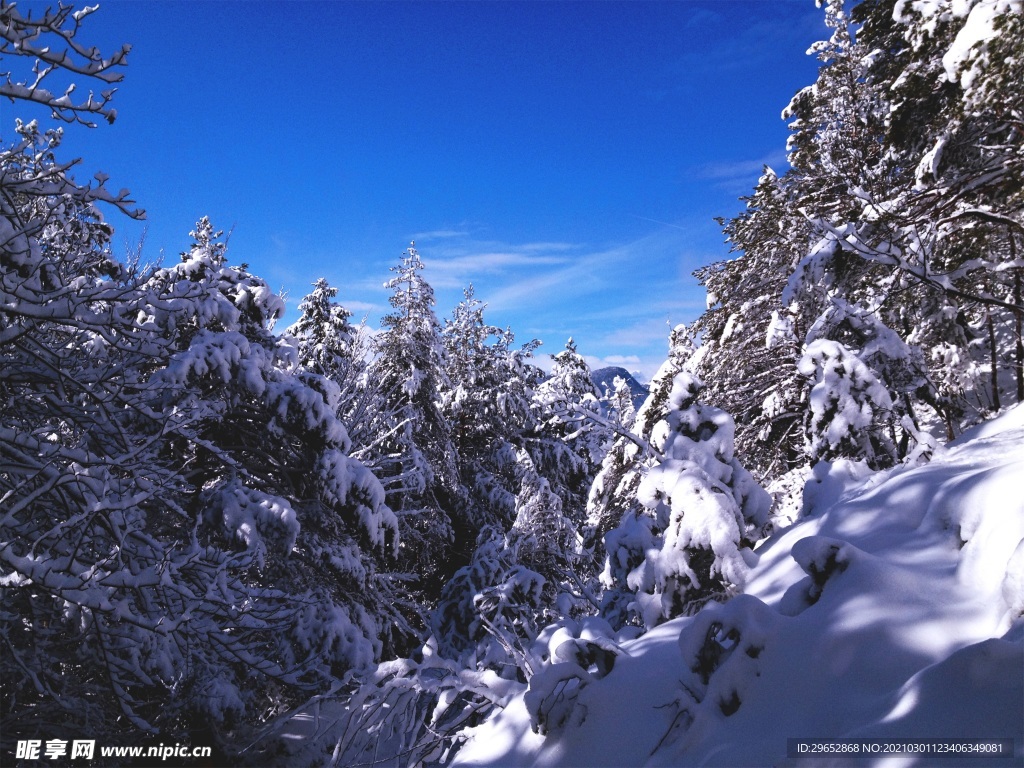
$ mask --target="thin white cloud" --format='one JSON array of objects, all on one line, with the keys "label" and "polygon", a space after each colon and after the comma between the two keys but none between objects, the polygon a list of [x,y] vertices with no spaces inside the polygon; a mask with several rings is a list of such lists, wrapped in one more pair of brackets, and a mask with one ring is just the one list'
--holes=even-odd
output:
[{"label": "thin white cloud", "polygon": [[606,254],[583,255],[576,262],[557,270],[539,272],[522,276],[513,282],[489,293],[486,298],[490,306],[496,310],[512,308],[523,309],[538,306],[551,306],[553,301],[563,305],[567,299],[593,292],[599,287],[602,281],[593,269],[607,263]]},{"label": "thin white cloud", "polygon": [[[708,262],[707,254],[697,253],[693,238],[700,226],[682,217],[679,226],[668,227],[652,222],[646,235],[632,241],[601,247],[563,241],[530,240],[523,242],[505,242],[472,234],[484,228],[471,227],[462,234],[428,240],[419,232],[417,246],[426,266],[423,275],[436,291],[438,316],[444,319],[461,298],[461,291],[472,282],[478,298],[488,304],[487,319],[498,326],[510,326],[520,341],[538,337],[547,343],[535,359],[542,367],[549,368],[550,354],[559,352],[568,336],[574,336],[582,353],[594,356],[600,367],[617,365],[648,379],[664,361],[667,349],[668,323],[689,320],[703,310],[703,294],[689,275],[695,265]],[[366,316],[372,327],[387,310],[387,265],[377,256],[371,259],[348,258],[325,261],[327,279],[339,289],[337,300],[359,318]],[[431,233],[457,232],[438,228]]]},{"label": "thin white cloud", "polygon": [[[535,336],[546,340],[545,352],[557,354],[565,337],[574,336],[583,355],[593,355],[592,366],[617,365],[649,379],[665,361],[670,324],[692,319],[704,309],[704,294],[689,276],[694,264],[707,262],[706,256],[692,253],[686,227],[658,227],[645,237],[606,249],[577,249],[566,262],[508,274],[505,284],[477,284],[477,296],[488,303],[493,315],[530,317],[529,325],[513,322],[513,328],[525,338]],[[546,363],[547,353],[537,356]]]},{"label": "thin white cloud", "polygon": [[569,259],[564,255],[544,254],[539,251],[534,256],[527,253],[493,251],[491,252],[478,252],[446,259],[435,259],[430,265],[436,270],[454,272],[458,271],[469,272],[476,271],[490,273],[502,272],[519,267],[531,268],[546,265],[551,265],[564,263]]},{"label": "thin white cloud", "polygon": [[574,244],[562,242],[536,242],[534,243],[527,243],[510,247],[512,251],[519,253],[552,252],[561,252],[570,251],[581,247]]},{"label": "thin white cloud", "polygon": [[[817,40],[829,38],[829,31],[824,25],[824,13],[808,3],[804,12],[794,18],[791,9],[780,3],[760,3],[762,13],[756,22],[735,28],[729,40],[715,46],[710,51],[705,47],[687,49],[681,54],[674,67],[677,75],[688,75],[691,82],[698,73],[718,74],[725,70],[756,71],[757,67],[772,56],[765,41],[774,41],[776,45],[794,44],[806,47]],[[694,28],[699,29],[701,24],[722,24],[724,19],[715,19],[713,14],[694,18]]]},{"label": "thin white cloud", "polygon": [[427,268],[426,277],[435,288],[464,288],[470,284],[479,285],[488,279],[495,280],[525,272],[533,272],[565,263],[565,257],[557,255],[532,255],[510,252],[477,252],[449,258],[425,258]]},{"label": "thin white cloud", "polygon": [[639,220],[645,221],[682,230],[687,232],[687,227],[678,224],[662,221],[660,220],[634,214],[629,215]]},{"label": "thin white cloud", "polygon": [[586,354],[585,359],[591,370],[596,370],[608,367],[617,367],[624,368],[631,371],[642,364],[641,358],[637,355],[611,355],[603,357],[597,357]]},{"label": "thin white cloud", "polygon": [[414,234],[411,238],[412,241],[423,242],[429,242],[437,240],[467,237],[470,233],[464,230],[438,229]]},{"label": "thin white cloud", "polygon": [[479,287],[483,284],[503,284],[518,280],[520,276],[538,274],[572,261],[575,257],[573,253],[580,246],[563,242],[541,242],[507,243],[490,240],[476,240],[467,235],[451,242],[442,241],[419,249],[427,267],[425,275],[434,287],[440,289],[463,288],[472,283]]},{"label": "thin white cloud", "polygon": [[616,366],[626,366],[640,363],[640,358],[635,355],[629,355],[625,356],[619,355],[611,355],[604,358],[603,362]]},{"label": "thin white cloud", "polygon": [[678,261],[683,247],[682,235],[660,228],[657,232],[631,242],[603,249],[581,249],[563,254],[563,258],[558,262],[549,255],[553,269],[545,270],[531,270],[488,294],[485,298],[494,309],[560,307],[568,302],[608,292],[613,301],[601,300],[595,306],[606,307],[629,299],[639,285],[650,280],[664,284],[665,276],[661,274],[665,260]]},{"label": "thin white cloud", "polygon": [[384,305],[356,300],[342,301],[343,306],[355,315],[362,313],[372,313],[381,312],[385,309]]}]

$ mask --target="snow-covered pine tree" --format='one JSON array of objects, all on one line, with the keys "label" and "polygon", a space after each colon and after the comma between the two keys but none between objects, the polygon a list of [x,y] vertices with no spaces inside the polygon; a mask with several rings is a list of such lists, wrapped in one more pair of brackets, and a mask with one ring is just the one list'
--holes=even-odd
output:
[{"label": "snow-covered pine tree", "polygon": [[313,285],[313,290],[301,300],[298,306],[300,317],[286,332],[298,341],[297,350],[300,364],[304,370],[329,378],[337,383],[350,378],[349,370],[357,361],[353,359],[353,349],[356,343],[357,330],[350,323],[351,312],[333,300],[339,291],[323,278],[319,278]]},{"label": "snow-covered pine tree", "polygon": [[483,315],[487,305],[476,298],[471,285],[443,328],[442,339],[446,352],[446,386],[442,391],[442,412],[452,428],[452,441],[459,458],[462,516],[478,531],[491,524],[506,532],[515,518],[515,501],[520,482],[518,455],[526,434],[534,429],[535,418],[531,408],[531,396],[543,372],[529,362],[539,342],[535,340],[515,349],[513,332],[487,324]]},{"label": "snow-covered pine tree", "polygon": [[516,517],[507,537],[517,550],[518,561],[543,577],[545,583],[541,601],[548,622],[538,620],[538,627],[562,617],[575,617],[592,613],[599,607],[594,596],[595,586],[591,581],[595,571],[593,556],[584,549],[579,526],[563,513],[563,501],[553,491],[548,481],[537,473],[525,451],[520,451],[521,478],[520,489],[516,499]]},{"label": "snow-covered pine tree", "polygon": [[367,374],[373,354],[373,342],[364,322],[357,326],[350,324],[351,312],[335,300],[338,290],[321,277],[315,283],[313,289],[299,304],[300,318],[285,332],[297,341],[298,365],[314,387],[326,386],[315,377],[321,377],[337,387],[337,414],[344,425],[352,443],[351,456],[357,458],[380,478],[389,478],[388,482],[401,482],[401,472],[395,468],[403,458],[399,455],[387,454],[377,443],[386,437],[377,431],[383,424],[396,422],[397,414],[388,411],[377,382]]},{"label": "snow-covered pine tree", "polygon": [[800,468],[807,460],[802,430],[807,408],[806,385],[796,367],[812,326],[822,335],[820,316],[833,310],[832,298],[841,282],[848,302],[870,298],[878,276],[856,260],[844,257],[840,249],[807,257],[828,222],[845,216],[858,199],[859,189],[878,187],[880,139],[884,127],[885,101],[863,82],[864,64],[854,43],[850,23],[841,0],[827,0],[825,22],[834,31],[830,39],[811,47],[823,64],[817,82],[797,93],[783,114],[790,120],[789,160],[793,168],[782,178],[766,167],[742,214],[728,221],[720,220],[731,247],[741,257],[707,266],[694,273],[708,291],[708,309],[691,327],[692,338],[701,345],[690,368],[705,382],[704,400],[736,416],[736,445],[753,472],[766,481]]},{"label": "snow-covered pine tree", "polygon": [[382,330],[375,338],[374,355],[367,374],[378,394],[373,407],[371,432],[376,436],[376,449],[384,458],[375,462],[390,505],[399,517],[403,542],[399,565],[405,570],[419,575],[426,599],[436,599],[442,585],[460,565],[468,561],[476,534],[458,518],[459,471],[457,453],[451,441],[451,427],[440,407],[441,393],[447,388],[446,357],[439,321],[434,311],[435,301],[433,289],[421,274],[425,265],[413,243],[405,252],[385,287],[392,291],[389,301],[393,310],[382,319]]},{"label": "snow-covered pine tree", "polygon": [[632,433],[645,441],[650,440],[654,426],[666,416],[671,409],[670,401],[676,375],[683,371],[689,371],[697,361],[698,351],[694,345],[689,328],[683,324],[678,324],[669,333],[667,358],[651,380],[649,387],[649,395],[638,410],[634,422]]},{"label": "snow-covered pine tree", "polygon": [[869,59],[866,51],[854,42],[853,26],[846,8],[846,0],[823,0],[825,25],[833,31],[829,40],[816,42],[809,50],[821,63],[816,83],[799,90],[781,115],[789,120],[788,161],[800,176],[800,205],[807,207],[806,217],[831,221],[844,217],[863,195],[884,188],[888,164],[882,139],[889,105],[884,93],[864,81]]},{"label": "snow-covered pine tree", "polygon": [[[561,578],[547,578],[533,567],[545,567],[560,577],[565,571],[548,541],[538,537],[546,522],[560,510],[560,501],[532,468],[532,461],[522,448],[527,435],[534,439],[535,417],[531,407],[533,390],[543,373],[528,362],[539,341],[514,349],[512,332],[489,325],[484,318],[485,305],[474,297],[471,286],[441,332],[445,371],[438,384],[440,414],[451,428],[452,449],[458,460],[460,486],[450,513],[454,529],[476,538],[469,555],[446,553],[442,565],[450,569],[462,563],[424,607],[432,634],[411,657],[383,663],[374,674],[365,677],[349,703],[355,715],[349,740],[340,746],[344,762],[356,762],[375,754],[439,756],[450,747],[457,729],[474,722],[532,670],[530,646],[544,625],[558,616]],[[389,730],[391,737],[376,742],[377,729]],[[425,710],[434,712],[428,720],[420,717]]]},{"label": "snow-covered pine tree", "polygon": [[[128,195],[76,184],[56,156],[61,132],[19,123],[19,141],[0,150],[0,486],[0,579],[4,583],[0,608],[3,750],[16,738],[79,738],[84,732],[108,743],[137,743],[141,733],[186,740],[190,728],[203,729],[205,743],[258,720],[379,654],[388,608],[377,596],[365,549],[393,546],[396,523],[373,476],[346,455],[347,437],[323,391],[312,389],[293,374],[294,350],[269,332],[283,305],[262,280],[224,262],[224,249],[205,220],[196,227],[196,243],[179,264],[163,269],[126,268],[110,255],[110,234],[97,202],[130,211]],[[36,74],[65,71],[110,82],[124,54],[107,59],[73,41],[90,9],[73,14],[68,6],[30,20],[4,3],[0,53],[38,59]],[[107,93],[79,105],[38,88],[27,96],[72,121],[114,116]],[[4,85],[4,97],[26,96],[13,79]],[[58,49],[42,46],[49,35]]]},{"label": "snow-covered pine tree", "polygon": [[902,3],[891,9],[868,4],[854,9],[865,47],[886,45],[894,54],[886,61],[874,61],[866,77],[891,89],[893,102],[886,141],[888,151],[899,159],[903,173],[894,179],[890,199],[903,210],[888,205],[880,219],[885,238],[876,236],[883,246],[858,238],[856,244],[861,257],[881,261],[900,250],[893,267],[927,290],[927,302],[936,309],[920,319],[911,333],[918,344],[940,350],[930,361],[934,378],[944,384],[947,363],[961,362],[961,372],[970,372],[969,359],[984,377],[957,376],[958,382],[969,384],[960,399],[955,387],[939,390],[948,404],[947,422],[975,420],[978,414],[1024,398],[1024,344],[1021,339],[1024,305],[1021,293],[1024,189],[1024,164],[1021,160],[1020,104],[1023,98],[1024,8],[1015,2],[941,2],[925,7]]},{"label": "snow-covered pine tree", "polygon": [[[525,683],[543,662],[534,647],[545,625],[597,611],[595,560],[582,547],[578,524],[565,513],[566,465],[578,472],[587,460],[574,452],[587,444],[580,426],[593,432],[602,428],[597,402],[586,364],[573,348],[556,359],[556,376],[542,384],[543,373],[528,362],[536,341],[519,350],[511,350],[512,334],[484,323],[484,305],[474,298],[471,287],[444,328],[450,389],[443,393],[444,411],[453,425],[471,523],[480,530],[471,560],[446,583],[431,621],[433,634],[428,644],[439,657],[461,666],[463,676],[496,675],[507,684]],[[467,702],[479,700],[482,688],[480,681],[464,693]],[[538,391],[553,408],[538,408]],[[541,467],[536,460],[569,458]],[[553,421],[545,426],[537,420],[545,416]]]},{"label": "snow-covered pine tree", "polygon": [[606,389],[602,402],[605,409],[612,429],[616,431],[628,431],[636,417],[636,408],[633,401],[633,393],[626,379],[615,375],[611,387]]},{"label": "snow-covered pine tree", "polygon": [[668,357],[651,380],[648,396],[635,415],[630,429],[621,431],[615,437],[589,489],[587,504],[587,519],[583,530],[586,546],[598,563],[605,559],[605,535],[617,526],[626,514],[640,510],[636,495],[643,474],[654,459],[655,452],[649,443],[653,426],[667,415],[672,384],[677,374],[686,369],[695,351],[686,325],[678,325],[670,332]]},{"label": "snow-covered pine tree", "polygon": [[550,376],[536,388],[533,398],[533,407],[537,421],[534,436],[527,440],[526,446],[537,472],[549,481],[554,492],[562,500],[565,513],[578,526],[585,520],[586,499],[594,476],[610,443],[611,433],[601,409],[600,394],[593,382],[589,366],[577,349],[574,340],[570,337],[564,350],[552,356],[553,364]]},{"label": "snow-covered pine tree", "polygon": [[[870,315],[917,350],[909,362],[890,357],[883,369],[864,359],[894,396],[888,428],[894,434],[900,455],[911,448],[921,423],[940,419],[949,437],[984,411],[996,409],[1015,387],[1024,395],[1023,345],[1017,341],[1023,313],[1019,292],[1022,166],[1020,162],[1020,132],[1011,118],[1020,94],[1021,8],[1013,3],[945,2],[918,6],[911,3],[865,2],[855,8],[854,17],[862,26],[854,44],[839,34],[846,22],[838,0],[830,4],[826,18],[838,31],[820,50],[828,59],[812,92],[825,99],[794,99],[793,159],[805,192],[802,207],[814,223],[819,239],[793,277],[790,296],[804,303],[818,303],[824,314]],[[823,294],[840,300],[820,305]],[[848,154],[858,162],[843,163]]]},{"label": "snow-covered pine tree", "polygon": [[[350,312],[334,300],[338,291],[321,277],[299,305],[300,317],[286,332],[296,341],[299,369],[297,373],[307,385],[324,393],[329,402],[334,403],[335,413],[345,428],[350,440],[349,455],[360,462],[377,477],[388,477],[394,474],[403,457],[382,451],[379,441],[386,436],[374,432],[382,423],[393,423],[395,412],[388,413],[377,382],[367,374],[372,352],[365,323],[355,327],[349,322]],[[367,553],[373,560],[374,584],[378,598],[392,609],[386,629],[386,656],[405,652],[421,643],[424,618],[414,575],[402,571],[392,552],[376,549]]]},{"label": "snow-covered pine tree", "polygon": [[[802,261],[790,267],[791,279],[780,296],[788,325],[780,338],[790,348],[829,338],[844,348],[851,366],[856,355],[867,374],[895,395],[895,404],[886,396],[886,408],[874,411],[876,437],[884,428],[890,449],[871,454],[875,464],[898,461],[908,454],[918,429],[905,429],[904,417],[917,424],[911,393],[934,400],[920,353],[900,341],[891,326],[904,327],[913,311],[907,312],[905,287],[888,267],[861,258],[833,234],[835,226],[864,210],[870,201],[887,197],[896,168],[884,142],[890,96],[865,78],[871,58],[854,40],[853,27],[842,0],[825,2],[825,23],[834,31],[830,39],[811,47],[822,63],[816,83],[796,94],[783,116],[791,118],[790,159],[794,181],[792,206],[808,219],[811,236]],[[820,387],[814,397],[803,397],[804,424],[815,430],[822,428],[818,420],[835,411],[826,409],[814,416],[807,410],[822,393]],[[861,446],[872,444],[866,433],[854,441]],[[817,437],[805,436],[806,447],[816,446]],[[850,429],[854,421],[835,426]],[[806,459],[815,460],[817,448]],[[795,390],[791,377],[787,391]],[[870,323],[856,322],[871,317]]]},{"label": "snow-covered pine tree", "polygon": [[[1005,32],[1019,23],[1020,13],[1008,6],[947,9],[880,2],[861,2],[852,13],[861,27],[857,34],[841,0],[828,0],[824,15],[833,37],[811,48],[823,63],[816,83],[796,95],[784,114],[791,120],[790,161],[793,167],[782,179],[763,177],[745,213],[725,226],[732,244],[745,254],[738,260],[708,267],[698,273],[714,304],[694,326],[703,347],[694,367],[708,383],[707,400],[738,415],[738,442],[757,474],[768,477],[809,460],[797,426],[811,424],[809,392],[796,368],[805,346],[828,338],[858,357],[890,394],[891,407],[875,410],[873,433],[893,448],[873,457],[875,462],[919,455],[931,439],[923,432],[942,423],[949,437],[976,413],[993,407],[1011,391],[1019,345],[1015,263],[1017,247],[1012,207],[991,218],[997,188],[1021,173],[1003,139],[992,136],[987,160],[979,155],[981,137],[1002,123],[963,110],[964,87],[950,75],[946,54],[982,79],[991,68],[994,103],[1017,87],[1010,73],[1016,60],[1007,49],[1008,63],[992,61],[987,50],[1012,45]],[[765,300],[776,305],[765,335]],[[782,353],[789,359],[787,365],[762,365]],[[991,21],[992,32],[975,41],[970,30],[985,30]],[[947,155],[953,135],[962,143]],[[946,168],[944,182],[932,177]],[[770,350],[760,345],[767,334]]]},{"label": "snow-covered pine tree", "polygon": [[[393,546],[397,524],[373,475],[346,456],[347,437],[323,391],[310,388],[291,372],[295,351],[270,335],[269,325],[283,307],[264,282],[224,263],[223,251],[206,221],[196,227],[196,244],[179,265],[145,274],[97,272],[87,265],[97,254],[95,233],[84,236],[78,251],[71,248],[87,210],[79,210],[51,250],[47,230],[27,240],[35,270],[6,272],[5,285],[18,300],[5,305],[4,329],[17,331],[3,343],[6,447],[3,493],[7,505],[0,548],[5,576],[3,631],[11,651],[4,679],[21,680],[19,702],[35,713],[17,728],[57,728],[56,735],[81,726],[111,738],[125,738],[118,716],[144,731],[177,735],[196,722],[217,733],[232,723],[255,722],[265,713],[325,684],[331,675],[371,663],[382,651],[391,608],[379,598],[367,549]],[[74,641],[78,660],[69,666],[63,647]],[[54,391],[51,371],[60,371],[63,384]],[[39,274],[49,274],[46,286],[31,287]],[[29,457],[38,452],[49,457],[43,466]]]},{"label": "snow-covered pine tree", "polygon": [[686,371],[675,374],[664,417],[652,426],[650,441],[655,456],[643,471],[635,496],[643,509],[626,511],[618,526],[606,535],[607,559],[602,579],[606,586],[605,613],[614,626],[637,620],[649,628],[675,616],[693,613],[709,600],[727,598],[743,587],[746,569],[743,552],[766,534],[772,499],[734,457],[734,423],[726,412],[700,402],[701,383]]},{"label": "snow-covered pine tree", "polygon": [[[377,584],[372,550],[386,550],[393,556],[397,547],[397,521],[384,502],[383,487],[364,466],[349,457],[350,441],[336,413],[338,391],[297,371],[295,350],[290,339],[273,336],[271,326],[283,311],[283,303],[262,280],[226,262],[226,250],[206,218],[194,231],[195,244],[176,266],[155,271],[144,286],[150,293],[177,296],[175,303],[153,302],[146,318],[171,343],[170,360],[151,379],[165,414],[184,414],[174,458],[182,478],[195,492],[181,501],[182,508],[201,522],[202,541],[235,547],[250,577],[268,585],[288,609],[275,608],[279,618],[271,644],[282,668],[304,671],[291,682],[308,691],[348,668],[367,666],[385,650],[396,615]],[[210,669],[211,684],[238,686],[243,702],[252,692],[228,675],[221,683]]]},{"label": "snow-covered pine tree", "polygon": [[813,462],[843,457],[866,461],[875,467],[891,465],[895,448],[879,424],[882,412],[892,409],[890,394],[857,355],[840,343],[829,339],[819,339],[808,345],[798,366],[799,373],[814,381],[808,397],[809,403],[805,427],[807,456]]},{"label": "snow-covered pine tree", "polygon": [[794,207],[794,173],[779,177],[767,166],[752,195],[746,199],[746,211],[729,221],[719,220],[733,251],[742,254],[737,258],[712,264],[693,273],[707,292],[707,310],[689,327],[691,338],[699,341],[702,350],[694,356],[692,370],[705,383],[704,400],[734,415],[736,422],[736,449],[748,467],[762,480],[777,476],[802,463],[801,421],[803,388],[795,367],[801,350],[797,337],[807,321],[797,306],[782,308],[782,295],[788,276],[806,251],[812,227]]},{"label": "snow-covered pine tree", "polygon": [[520,450],[521,487],[515,499],[516,516],[508,532],[489,526],[481,531],[471,562],[457,572],[445,587],[431,625],[440,654],[479,670],[490,669],[509,680],[529,678],[533,673],[530,649],[544,627],[565,617],[594,613],[598,606],[586,579],[593,570],[589,553],[585,552],[576,526],[562,512],[562,501],[552,490],[549,483],[533,469],[530,457]]},{"label": "snow-covered pine tree", "polygon": [[470,562],[458,570],[445,585],[436,609],[431,616],[433,634],[431,640],[440,655],[472,670],[490,670],[505,679],[514,680],[524,675],[523,667],[528,647],[541,628],[536,619],[543,615],[542,594],[545,581],[541,575],[518,563],[518,552],[513,542],[497,528],[487,527],[481,531]]}]

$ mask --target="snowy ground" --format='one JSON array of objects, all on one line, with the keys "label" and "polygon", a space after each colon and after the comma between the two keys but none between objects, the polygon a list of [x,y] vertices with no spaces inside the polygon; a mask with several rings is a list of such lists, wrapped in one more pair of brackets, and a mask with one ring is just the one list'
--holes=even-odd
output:
[{"label": "snowy ground", "polygon": [[471,732],[455,763],[462,766],[821,765],[828,761],[787,757],[787,738],[915,738],[1014,739],[1014,755],[998,759],[896,757],[834,761],[830,764],[902,766],[909,765],[1024,766],[1024,580],[1024,408],[1019,407],[946,446],[925,466],[874,474],[854,464],[820,465],[808,487],[806,516],[762,545],[744,594],[722,606],[712,605],[693,618],[674,620],[623,646],[625,652],[608,675],[582,687],[567,723],[543,736],[533,734],[523,695]]}]

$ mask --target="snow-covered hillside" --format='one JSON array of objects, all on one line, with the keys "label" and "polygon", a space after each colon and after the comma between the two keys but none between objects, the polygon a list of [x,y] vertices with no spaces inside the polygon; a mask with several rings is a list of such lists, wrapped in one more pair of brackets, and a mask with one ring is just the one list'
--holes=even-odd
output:
[{"label": "snow-covered hillside", "polygon": [[567,675],[567,685],[551,684],[559,676],[548,671],[547,706],[561,708],[560,724],[541,736],[531,730],[529,690],[473,730],[456,759],[456,765],[622,766],[627,765],[821,765],[823,761],[787,757],[787,738],[915,738],[1014,739],[1013,757],[945,759],[906,756],[854,761],[855,765],[1024,765],[1024,411],[1019,407],[952,442],[925,465],[876,473],[847,461],[819,465],[805,491],[805,516],[761,545],[744,593],[723,605],[712,604],[693,617],[673,620],[621,646],[623,653],[603,678],[593,667],[587,683]]}]

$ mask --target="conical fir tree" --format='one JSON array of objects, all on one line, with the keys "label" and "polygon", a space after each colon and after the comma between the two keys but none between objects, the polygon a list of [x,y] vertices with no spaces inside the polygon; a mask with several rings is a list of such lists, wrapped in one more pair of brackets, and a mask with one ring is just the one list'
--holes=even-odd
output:
[{"label": "conical fir tree", "polygon": [[403,545],[400,557],[405,567],[421,576],[426,598],[435,597],[446,578],[468,559],[474,539],[456,528],[453,512],[457,506],[458,472],[450,427],[439,407],[441,388],[446,387],[445,356],[433,290],[422,274],[424,264],[412,243],[392,271],[394,275],[384,286],[393,292],[389,300],[393,310],[382,319],[383,328],[375,343],[376,356],[370,367],[369,378],[377,384],[380,402],[377,411],[381,420],[374,431],[379,436],[380,452],[394,458],[381,479],[388,492],[388,502],[400,519]]}]

